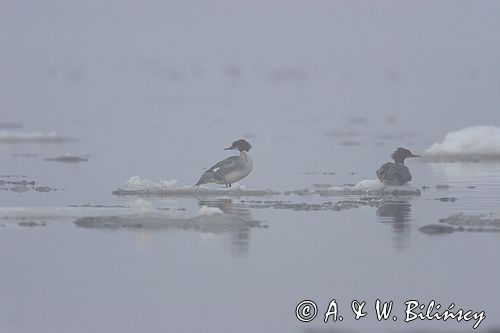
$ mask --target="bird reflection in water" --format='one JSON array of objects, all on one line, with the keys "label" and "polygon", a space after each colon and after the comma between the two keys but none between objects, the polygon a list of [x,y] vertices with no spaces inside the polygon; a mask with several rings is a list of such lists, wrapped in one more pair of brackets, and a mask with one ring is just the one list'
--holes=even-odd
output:
[{"label": "bird reflection in water", "polygon": [[391,224],[394,234],[394,247],[398,249],[403,249],[409,246],[410,233],[411,209],[411,202],[404,200],[395,201],[387,202],[378,208],[376,213],[379,222]]}]

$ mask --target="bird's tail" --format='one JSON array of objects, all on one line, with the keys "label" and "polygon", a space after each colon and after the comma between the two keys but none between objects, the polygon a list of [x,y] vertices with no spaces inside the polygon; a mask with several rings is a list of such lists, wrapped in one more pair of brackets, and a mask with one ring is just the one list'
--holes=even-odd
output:
[{"label": "bird's tail", "polygon": [[215,173],[207,171],[208,172],[204,172],[198,181],[195,185],[196,186],[197,186],[208,183],[213,182],[214,180]]}]

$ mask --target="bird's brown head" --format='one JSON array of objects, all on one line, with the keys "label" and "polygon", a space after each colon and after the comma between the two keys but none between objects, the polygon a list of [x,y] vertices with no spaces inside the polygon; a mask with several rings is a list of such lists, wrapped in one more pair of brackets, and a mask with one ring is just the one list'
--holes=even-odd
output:
[{"label": "bird's brown head", "polygon": [[248,152],[251,148],[252,147],[250,144],[250,143],[243,139],[239,139],[239,140],[233,142],[231,146],[227,148],[224,149],[227,150],[239,150],[240,152],[244,151]]},{"label": "bird's brown head", "polygon": [[404,160],[407,158],[420,157],[420,155],[416,155],[410,152],[408,149],[399,147],[391,156],[395,163],[399,163],[404,164]]}]

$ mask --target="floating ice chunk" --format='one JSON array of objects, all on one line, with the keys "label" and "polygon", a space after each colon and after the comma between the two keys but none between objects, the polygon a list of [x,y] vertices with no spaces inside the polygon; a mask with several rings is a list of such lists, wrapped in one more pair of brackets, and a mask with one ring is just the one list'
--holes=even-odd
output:
[{"label": "floating ice chunk", "polygon": [[34,190],[38,192],[48,192],[57,190],[57,189],[49,187],[50,186],[38,186],[37,188],[36,186]]},{"label": "floating ice chunk", "polygon": [[63,137],[56,132],[0,132],[0,143],[57,143],[62,142],[71,141],[73,140],[69,138]]},{"label": "floating ice chunk", "polygon": [[500,229],[500,219],[493,214],[487,215],[475,215],[457,214],[451,216],[447,218],[440,219],[439,222],[454,226],[469,227],[492,227]]},{"label": "floating ice chunk", "polygon": [[403,196],[418,196],[421,194],[420,190],[410,184],[406,184],[401,186],[389,186],[385,185],[378,180],[363,180],[354,185],[332,186],[328,188],[312,189],[307,190],[307,189],[285,192],[285,194],[289,193],[293,193],[301,195],[305,194],[305,190],[309,194],[318,194],[322,196],[333,196],[356,195],[361,195],[384,196],[390,195]]},{"label": "floating ice chunk", "polygon": [[437,235],[448,234],[452,233],[456,231],[454,227],[450,226],[435,224],[429,224],[431,225],[426,225],[418,229],[420,232],[431,235]]},{"label": "floating ice chunk", "polygon": [[129,204],[129,206],[132,211],[132,213],[139,214],[155,213],[157,210],[152,203],[146,200],[142,199],[136,199]]},{"label": "floating ice chunk", "polygon": [[49,161],[58,162],[73,163],[84,162],[88,161],[88,155],[80,156],[67,153],[66,154],[56,157],[51,158],[47,158],[44,160]]},{"label": "floating ice chunk", "polygon": [[435,143],[423,153],[423,157],[428,160],[437,161],[466,161],[489,160],[500,160],[500,128],[491,126],[476,126],[467,128],[454,132],[448,133],[445,137],[443,141],[439,143]]},{"label": "floating ice chunk", "polygon": [[456,232],[500,232],[500,218],[496,214],[482,215],[470,215],[459,213],[439,220],[440,224],[435,224],[423,226],[419,230],[424,233],[431,234],[442,234]]},{"label": "floating ice chunk", "polygon": [[[36,182],[34,181],[28,181],[24,179],[23,180],[19,180],[9,181],[0,180],[0,186],[7,185],[16,185],[10,188],[11,191],[21,193],[33,190],[33,191],[40,192],[48,192],[53,191],[64,190],[65,189],[60,189],[54,188],[47,186],[37,186],[35,187]],[[7,188],[3,188],[4,190]]]},{"label": "floating ice chunk", "polygon": [[147,179],[142,179],[138,176],[133,176],[127,181],[123,187],[112,192],[112,194],[117,195],[153,196],[194,196],[194,197],[202,195],[203,196],[219,195],[230,196],[266,196],[279,194],[280,193],[269,188],[263,189],[256,189],[251,187],[243,186],[236,183],[230,188],[212,188],[200,186],[196,187],[191,185],[181,186],[182,187],[177,186],[177,180],[173,180],[154,182]]},{"label": "floating ice chunk", "polygon": [[199,210],[199,215],[202,216],[210,216],[216,214],[223,214],[223,212],[220,208],[216,207],[211,207],[204,205]]},{"label": "floating ice chunk", "polygon": [[11,187],[10,190],[18,193],[22,193],[30,190],[32,188],[25,185],[16,185],[18,186]]}]

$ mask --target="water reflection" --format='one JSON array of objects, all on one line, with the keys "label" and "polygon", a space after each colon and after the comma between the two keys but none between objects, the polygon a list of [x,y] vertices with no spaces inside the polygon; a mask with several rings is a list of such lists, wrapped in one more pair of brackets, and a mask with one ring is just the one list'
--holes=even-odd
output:
[{"label": "water reflection", "polygon": [[429,169],[434,179],[438,179],[443,184],[447,185],[447,189],[453,192],[456,202],[453,206],[453,211],[457,213],[480,214],[493,211],[500,206],[500,198],[497,191],[500,187],[500,163],[484,162],[486,163],[470,163],[456,162],[454,163],[428,163]]},{"label": "water reflection", "polygon": [[[231,199],[225,198],[226,199],[203,200],[199,200],[198,204],[200,207],[205,206],[216,208],[220,209],[224,214],[235,216],[246,220],[251,221],[251,213],[250,209],[244,208],[240,206],[236,206]],[[250,232],[250,228],[238,228],[230,232],[231,247],[231,251],[233,255],[238,256],[247,256],[249,251]]]},{"label": "water reflection", "polygon": [[206,206],[220,209],[224,214],[228,214],[243,217],[247,219],[251,219],[251,213],[250,209],[242,207],[240,205],[233,203],[233,200],[229,198],[224,198],[220,199],[202,199],[198,200],[198,207]]},{"label": "water reflection", "polygon": [[247,256],[249,248],[250,229],[261,227],[260,222],[240,216],[228,214],[214,214],[212,215],[201,215],[188,218],[165,216],[167,215],[134,215],[112,216],[91,216],[79,218],[74,222],[77,227],[90,229],[111,230],[135,230],[144,233],[173,230],[185,230],[194,231],[204,234],[212,234],[219,235],[228,234],[231,241],[231,249],[233,254],[239,256]]},{"label": "water reflection", "polygon": [[411,202],[404,200],[397,200],[399,201],[384,202],[377,210],[376,214],[379,222],[391,224],[394,235],[394,248],[399,249],[407,248],[409,245],[410,234],[411,208]]}]

